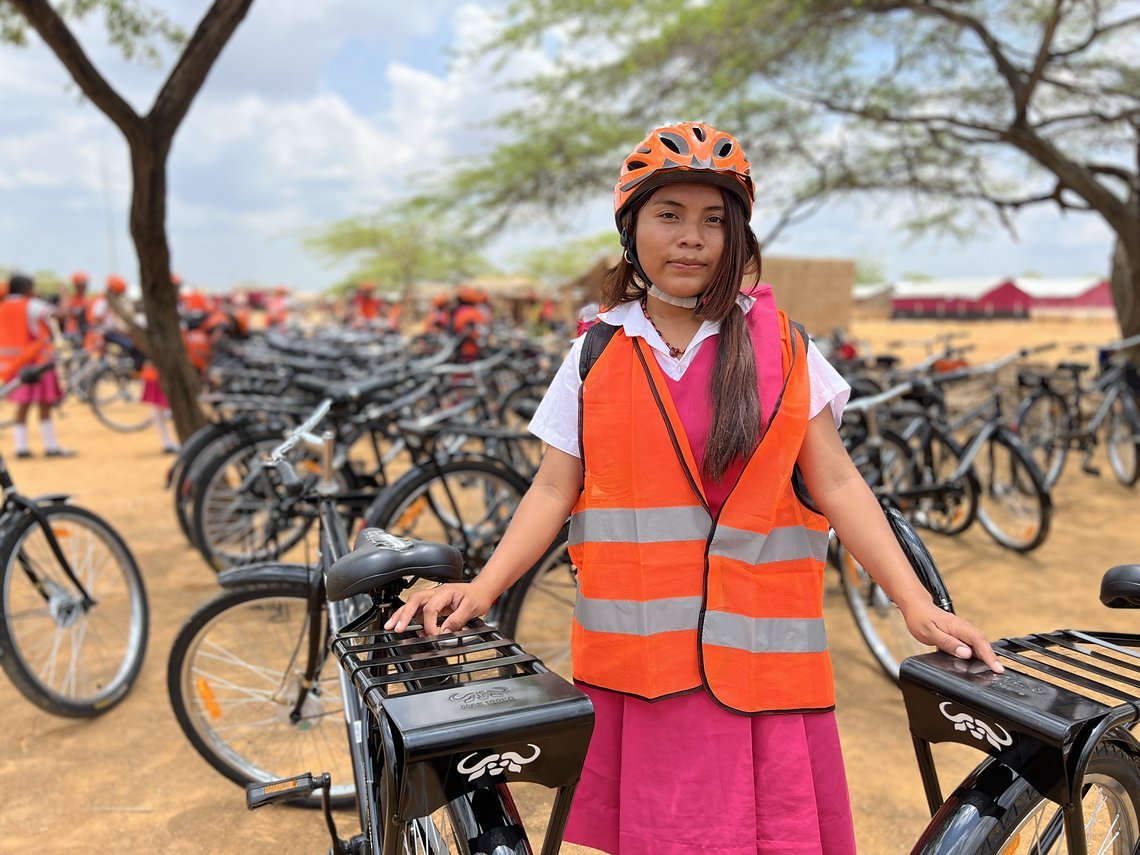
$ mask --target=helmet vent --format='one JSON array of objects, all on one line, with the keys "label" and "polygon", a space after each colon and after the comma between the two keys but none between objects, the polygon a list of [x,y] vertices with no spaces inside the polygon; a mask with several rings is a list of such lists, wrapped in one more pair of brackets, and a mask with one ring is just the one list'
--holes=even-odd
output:
[{"label": "helmet vent", "polygon": [[715,152],[716,158],[726,158],[732,153],[733,147],[733,143],[728,140],[723,140],[717,147]]},{"label": "helmet vent", "polygon": [[645,168],[648,165],[644,162],[635,160],[631,160],[627,161],[626,166],[629,171],[633,171]]},{"label": "helmet vent", "polygon": [[696,139],[701,142],[705,142],[705,131],[700,127],[695,124],[692,128],[692,132]]}]

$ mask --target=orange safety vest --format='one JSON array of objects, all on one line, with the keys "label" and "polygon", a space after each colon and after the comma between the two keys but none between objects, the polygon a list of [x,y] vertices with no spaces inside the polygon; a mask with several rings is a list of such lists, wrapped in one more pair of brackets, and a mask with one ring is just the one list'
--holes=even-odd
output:
[{"label": "orange safety vest", "polygon": [[22,295],[9,295],[0,301],[0,381],[6,382],[12,379],[26,366],[44,363],[52,358],[51,333],[46,324],[40,323],[39,335],[33,335],[29,329],[27,312],[28,298]]},{"label": "orange safety vest", "polygon": [[652,700],[702,689],[721,706],[740,713],[818,711],[834,708],[833,677],[823,624],[822,595],[829,526],[825,518],[802,503],[792,487],[792,474],[806,433],[810,401],[806,341],[794,337],[785,314],[779,313],[784,385],[776,409],[759,444],[714,521],[710,515],[695,461],[660,368],[648,345],[617,330],[582,385],[580,433],[585,483],[570,520],[570,555],[580,575],[572,629],[573,675],[579,682]]}]

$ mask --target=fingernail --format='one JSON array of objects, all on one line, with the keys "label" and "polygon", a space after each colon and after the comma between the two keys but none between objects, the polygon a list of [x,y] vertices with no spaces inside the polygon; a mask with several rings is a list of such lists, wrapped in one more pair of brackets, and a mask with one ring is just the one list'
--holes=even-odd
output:
[{"label": "fingernail", "polygon": [[959,645],[955,651],[955,655],[962,658],[968,658],[971,656],[971,652],[970,648],[964,645]]},{"label": "fingernail", "polygon": [[1001,663],[995,662],[991,670],[996,673],[1000,674],[1004,673],[1005,669]]}]

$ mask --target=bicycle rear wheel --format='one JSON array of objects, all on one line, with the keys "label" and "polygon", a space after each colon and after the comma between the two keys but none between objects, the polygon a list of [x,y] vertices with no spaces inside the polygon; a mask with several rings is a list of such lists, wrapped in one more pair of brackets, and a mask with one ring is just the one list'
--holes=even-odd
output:
[{"label": "bicycle rear wheel", "polygon": [[[336,661],[325,661],[315,685],[306,691],[297,722],[290,718],[302,689],[309,633],[308,586],[301,583],[263,582],[226,590],[194,612],[175,638],[168,664],[168,691],[175,716],[194,749],[215,769],[238,784],[275,780],[308,771],[330,773],[333,783],[331,799],[339,807],[353,804],[355,790]],[[319,806],[319,797],[298,802],[311,807]]]},{"label": "bicycle rear wheel", "polygon": [[[953,853],[976,853],[980,855],[1057,855],[1068,853],[1059,806],[1043,797],[1024,780],[991,758],[949,798],[931,822],[911,853],[926,855],[949,855]],[[1099,855],[1131,855],[1140,841],[1140,775],[1134,758],[1112,744],[1097,745],[1083,780],[1081,801],[1084,814],[1087,851]]]},{"label": "bicycle rear wheel", "polygon": [[92,717],[110,709],[124,698],[140,672],[148,637],[148,611],[144,585],[137,565],[125,543],[108,524],[89,510],[58,503],[41,508],[65,558],[94,603],[86,606],[51,548],[47,537],[37,518],[28,512],[0,539],[0,555],[4,563],[0,599],[0,650],[0,664],[21,693],[37,706],[53,714],[74,717]]},{"label": "bicycle rear wheel", "polygon": [[1021,444],[1011,437],[996,432],[975,457],[973,464],[983,491],[977,519],[998,544],[1015,551],[1028,552],[1041,545],[1049,533],[1052,511],[1052,501],[1035,463]]},{"label": "bicycle rear wheel", "polygon": [[1055,392],[1042,388],[1023,401],[1015,417],[1015,432],[1038,466],[1044,477],[1046,486],[1050,488],[1057,482],[1064,467],[1068,449],[1068,442],[1064,435],[1069,431],[1069,417],[1065,400]]},{"label": "bicycle rear wheel", "polygon": [[139,373],[128,364],[107,364],[90,380],[90,404],[96,416],[104,425],[118,432],[135,432],[146,428],[151,422],[153,413],[151,404],[142,402],[142,390],[143,382]]},{"label": "bicycle rear wheel", "polygon": [[540,561],[505,593],[498,628],[503,634],[513,639],[528,652],[540,658],[547,667],[567,680],[572,680],[570,652],[571,624],[577,593],[577,571],[570,559],[565,529]]},{"label": "bicycle rear wheel", "polygon": [[1122,392],[1112,403],[1104,423],[1104,439],[1109,463],[1117,480],[1126,487],[1134,486],[1140,476],[1140,415],[1137,411],[1135,400],[1130,392]]}]

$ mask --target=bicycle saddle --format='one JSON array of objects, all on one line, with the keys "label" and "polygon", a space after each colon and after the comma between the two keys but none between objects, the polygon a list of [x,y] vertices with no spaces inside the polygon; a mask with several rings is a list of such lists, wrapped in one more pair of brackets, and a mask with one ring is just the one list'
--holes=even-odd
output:
[{"label": "bicycle saddle", "polygon": [[331,601],[338,601],[360,594],[369,593],[409,576],[440,582],[453,582],[462,580],[463,561],[461,553],[450,545],[424,541],[409,540],[392,535],[380,528],[365,528],[357,535],[353,551],[339,559],[329,568],[326,578],[327,597]]},{"label": "bicycle saddle", "polygon": [[1090,366],[1086,364],[1078,363],[1063,362],[1057,364],[1057,369],[1060,370],[1069,372],[1076,376],[1078,376],[1085,371],[1089,370]]},{"label": "bicycle saddle", "polygon": [[1140,608],[1140,565],[1131,564],[1113,567],[1105,573],[1102,579],[1100,594],[1100,599],[1103,604],[1111,608]]}]

